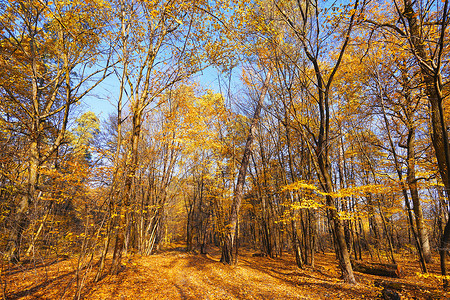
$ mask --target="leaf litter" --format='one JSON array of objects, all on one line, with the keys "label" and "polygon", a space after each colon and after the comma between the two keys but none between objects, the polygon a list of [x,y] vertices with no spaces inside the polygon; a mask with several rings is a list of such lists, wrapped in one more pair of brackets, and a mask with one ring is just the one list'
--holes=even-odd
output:
[{"label": "leaf litter", "polygon": [[[188,253],[178,248],[165,250],[150,256],[133,255],[126,258],[119,275],[105,275],[99,282],[94,283],[96,265],[81,271],[77,279],[76,272],[77,258],[57,259],[38,262],[26,262],[16,266],[4,264],[1,276],[3,299],[74,299],[78,286],[83,282],[80,299],[263,299],[380,299],[383,287],[378,283],[397,283],[399,293],[403,299],[448,299],[450,295],[442,291],[439,280],[434,276],[426,277],[416,275],[420,269],[418,263],[411,257],[404,256],[400,262],[407,275],[400,279],[386,278],[354,272],[358,282],[355,286],[344,283],[340,278],[336,259],[334,253],[316,253],[314,268],[310,266],[300,269],[295,264],[295,260],[289,253],[277,258],[253,257],[251,252],[242,249],[237,267],[219,263],[220,255],[219,249],[210,249],[207,255]],[[431,273],[438,274],[439,265],[435,262],[429,265]]]}]

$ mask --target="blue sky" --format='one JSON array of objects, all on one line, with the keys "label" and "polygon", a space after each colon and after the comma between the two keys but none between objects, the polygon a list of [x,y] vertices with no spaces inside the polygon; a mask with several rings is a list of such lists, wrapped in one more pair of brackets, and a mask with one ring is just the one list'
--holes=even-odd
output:
[{"label": "blue sky", "polygon": [[[117,103],[120,83],[118,78],[113,74],[112,74],[102,82],[90,93],[82,100],[82,111],[91,111],[95,113],[100,120],[104,120],[108,118],[108,115],[117,113]],[[210,89],[217,93],[221,92],[225,93],[226,89],[223,82],[221,84],[219,81],[220,72],[214,67],[209,67],[201,72],[193,76],[193,81],[197,82],[205,89]],[[238,76],[241,74],[234,74],[234,77]],[[233,80],[235,85],[237,78]],[[126,104],[125,109],[126,111]]]}]

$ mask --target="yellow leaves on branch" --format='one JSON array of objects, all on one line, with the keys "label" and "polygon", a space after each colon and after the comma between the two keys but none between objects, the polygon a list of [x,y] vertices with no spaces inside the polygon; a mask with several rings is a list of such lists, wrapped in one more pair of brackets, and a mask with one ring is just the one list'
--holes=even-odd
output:
[{"label": "yellow leaves on branch", "polygon": [[339,211],[337,212],[340,220],[351,220],[355,219],[355,213],[350,211]]},{"label": "yellow leaves on branch", "polygon": [[304,189],[315,191],[316,191],[320,190],[315,186],[311,184],[309,184],[304,181],[298,181],[296,182],[282,187],[282,191],[295,191],[299,190]]},{"label": "yellow leaves on branch", "polygon": [[302,191],[308,190],[316,193],[322,196],[330,196],[334,198],[339,198],[355,196],[365,196],[369,193],[375,194],[384,193],[391,189],[391,187],[387,187],[383,185],[378,184],[378,185],[373,184],[341,189],[336,192],[331,192],[329,193],[321,191],[318,187],[312,184],[300,180],[294,183],[282,187],[281,191],[295,191],[304,190]]},{"label": "yellow leaves on branch", "polygon": [[223,146],[220,137],[220,127],[229,118],[230,114],[229,110],[225,108],[222,95],[213,93],[210,91],[198,91],[193,86],[181,85],[166,95],[165,104],[162,110],[167,121],[163,130],[157,134],[159,139],[165,142],[169,142],[173,141],[178,149],[182,150],[185,154],[197,156],[200,150],[220,151]]},{"label": "yellow leaves on branch", "polygon": [[291,209],[295,210],[304,209],[317,209],[324,206],[323,204],[319,203],[313,199],[304,198],[300,199],[301,200],[290,205]]}]

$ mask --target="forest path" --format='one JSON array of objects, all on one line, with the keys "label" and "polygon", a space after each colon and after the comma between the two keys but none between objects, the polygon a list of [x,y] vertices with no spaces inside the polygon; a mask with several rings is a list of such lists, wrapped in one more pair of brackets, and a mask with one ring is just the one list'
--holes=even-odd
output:
[{"label": "forest path", "polygon": [[363,295],[373,299],[380,291],[376,288],[362,284],[354,286],[348,285],[339,280],[335,264],[334,254],[323,254],[320,258],[324,264],[317,264],[316,269],[308,268],[301,270],[296,267],[290,255],[280,258],[252,257],[250,253],[241,253],[238,265],[234,266],[225,265],[219,262],[220,254],[217,250],[207,255],[198,255],[177,251],[171,251],[146,257],[134,257],[126,267],[124,271],[117,276],[112,276],[105,278],[104,283],[91,289],[86,299],[135,299],[137,294],[142,299],[361,299]]},{"label": "forest path", "polygon": [[[382,288],[374,286],[374,282],[381,279],[402,284],[402,299],[448,299],[449,295],[439,290],[439,281],[432,278],[420,278],[414,273],[420,270],[417,263],[404,259],[402,263],[407,273],[407,277],[400,279],[384,278],[355,272],[358,285],[347,285],[340,280],[335,255],[331,253],[317,253],[315,268],[307,267],[300,269],[295,266],[295,260],[289,253],[277,258],[253,257],[252,252],[242,250],[239,256],[238,266],[225,265],[219,262],[220,256],[218,249],[209,249],[208,255],[199,255],[188,253],[178,248],[164,251],[150,256],[131,256],[123,260],[124,266],[118,276],[107,275],[97,283],[92,283],[95,267],[90,271],[83,287],[81,299],[232,299],[378,299]],[[11,270],[6,278],[6,299],[73,299],[76,287],[75,274],[75,259],[70,259],[51,262],[44,266],[35,266],[27,270]],[[435,273],[439,268],[437,260],[430,268]]]},{"label": "forest path", "polygon": [[[162,254],[158,254],[147,257],[136,257],[128,264],[123,272],[115,277],[109,277],[105,279],[105,284],[92,289],[86,297],[90,299],[134,299],[138,294],[143,299],[317,299],[328,298],[334,294],[332,286],[329,282],[330,278],[320,273],[299,277],[300,273],[291,262],[286,263],[283,258],[273,259],[261,257],[254,257],[245,254],[241,257],[237,266],[230,266],[220,263],[217,252],[214,256],[206,255],[197,255],[181,252],[171,251]],[[341,283],[335,293],[350,288]],[[360,299],[360,294],[355,291],[355,299]],[[110,286],[115,286],[111,291]]]}]

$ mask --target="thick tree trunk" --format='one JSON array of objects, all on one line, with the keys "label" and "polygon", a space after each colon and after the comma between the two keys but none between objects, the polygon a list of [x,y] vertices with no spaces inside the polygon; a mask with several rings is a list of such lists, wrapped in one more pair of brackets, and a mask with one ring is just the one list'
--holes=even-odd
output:
[{"label": "thick tree trunk", "polygon": [[247,169],[251,155],[252,147],[263,104],[266,95],[268,90],[268,86],[271,78],[271,71],[269,71],[266,76],[257,104],[251,124],[249,133],[244,150],[244,152],[239,171],[230,214],[229,221],[229,227],[227,233],[223,242],[221,262],[232,264],[233,262],[237,262],[237,257],[233,257],[237,246],[236,240],[237,238],[236,234],[237,230],[239,212],[243,196],[243,191]]},{"label": "thick tree trunk", "polygon": [[295,220],[292,218],[291,222],[292,234],[292,246],[294,251],[296,262],[297,267],[301,268],[302,270],[303,266],[302,252],[301,250],[298,239],[296,224]]},{"label": "thick tree trunk", "polygon": [[430,263],[432,258],[431,254],[431,250],[428,236],[428,232],[425,225],[422,208],[420,201],[417,186],[417,184],[414,180],[413,182],[409,182],[409,186],[412,200],[413,204],[413,208],[415,216],[416,225],[418,238],[422,249],[425,262]]},{"label": "thick tree trunk", "polygon": [[[335,244],[340,268],[342,273],[342,277],[345,282],[352,283],[356,283],[354,276],[346,241],[345,236],[344,227],[340,218],[336,207],[333,199],[330,195],[326,195],[326,203],[329,211],[328,215],[332,224],[332,228],[335,238]],[[321,151],[318,154],[318,160],[320,169],[323,179],[323,188],[326,193],[331,193],[333,190],[332,185],[332,181],[330,173],[328,169],[330,165],[326,162],[326,158]]]},{"label": "thick tree trunk", "polygon": [[[443,276],[447,276],[446,267],[447,254],[450,250],[450,221],[448,221],[445,227],[442,237],[441,237],[439,253],[440,255],[441,272]],[[448,279],[444,279],[443,281],[444,285],[444,289],[448,289],[448,285],[449,285]]]},{"label": "thick tree trunk", "polygon": [[353,268],[355,271],[367,274],[382,276],[397,278],[400,278],[404,276],[403,269],[399,265],[395,263],[393,264],[371,263],[360,261],[352,261]]},{"label": "thick tree trunk", "polygon": [[[340,218],[333,198],[329,194],[326,197],[326,204],[328,208],[329,214],[328,213],[329,220],[332,224],[332,228],[335,240],[336,253],[341,271],[343,280],[346,282],[354,284],[356,281],[354,277],[348,249],[345,237],[344,227]],[[321,127],[323,126],[323,130],[324,136],[320,135],[318,145],[316,152],[321,179],[322,190],[327,193],[333,193],[333,187],[330,169],[330,165],[328,161],[328,137],[329,120],[328,109],[325,109],[326,115],[325,122],[321,122]],[[328,103],[327,98],[324,103]]]},{"label": "thick tree trunk", "polygon": [[136,172],[138,161],[138,154],[139,156],[138,147],[140,138],[143,106],[144,105],[142,99],[138,99],[134,105],[133,110],[133,114],[131,142],[131,147],[130,151],[131,155],[131,163],[126,166],[124,189],[122,195],[122,199],[118,200],[119,206],[118,210],[117,223],[118,229],[114,248],[113,259],[111,267],[111,274],[116,274],[119,273],[122,256],[122,252],[128,247],[129,235],[130,237],[129,222],[130,214],[129,210],[131,202],[133,190],[133,184]]},{"label": "thick tree trunk", "polygon": [[[356,283],[354,276],[349,254],[345,238],[344,228],[338,214],[336,209],[332,208],[329,214],[332,220],[334,233],[335,234],[336,242],[338,253],[338,258],[339,264],[342,274],[342,278],[345,282],[352,283]],[[331,196],[327,196],[326,202],[328,207],[334,207],[333,200]]]},{"label": "thick tree trunk", "polygon": [[15,213],[9,235],[9,239],[7,247],[7,254],[9,262],[14,263],[18,263],[20,260],[20,248],[21,244],[22,234],[28,223],[27,213],[30,205],[31,204],[28,196],[24,195],[17,208]]},{"label": "thick tree trunk", "polygon": [[30,151],[29,168],[26,191],[21,200],[15,212],[8,242],[7,249],[7,255],[10,262],[16,263],[20,261],[20,250],[23,231],[27,228],[30,221],[28,215],[30,207],[34,200],[38,181],[39,158],[38,141],[33,141],[30,146]]}]

